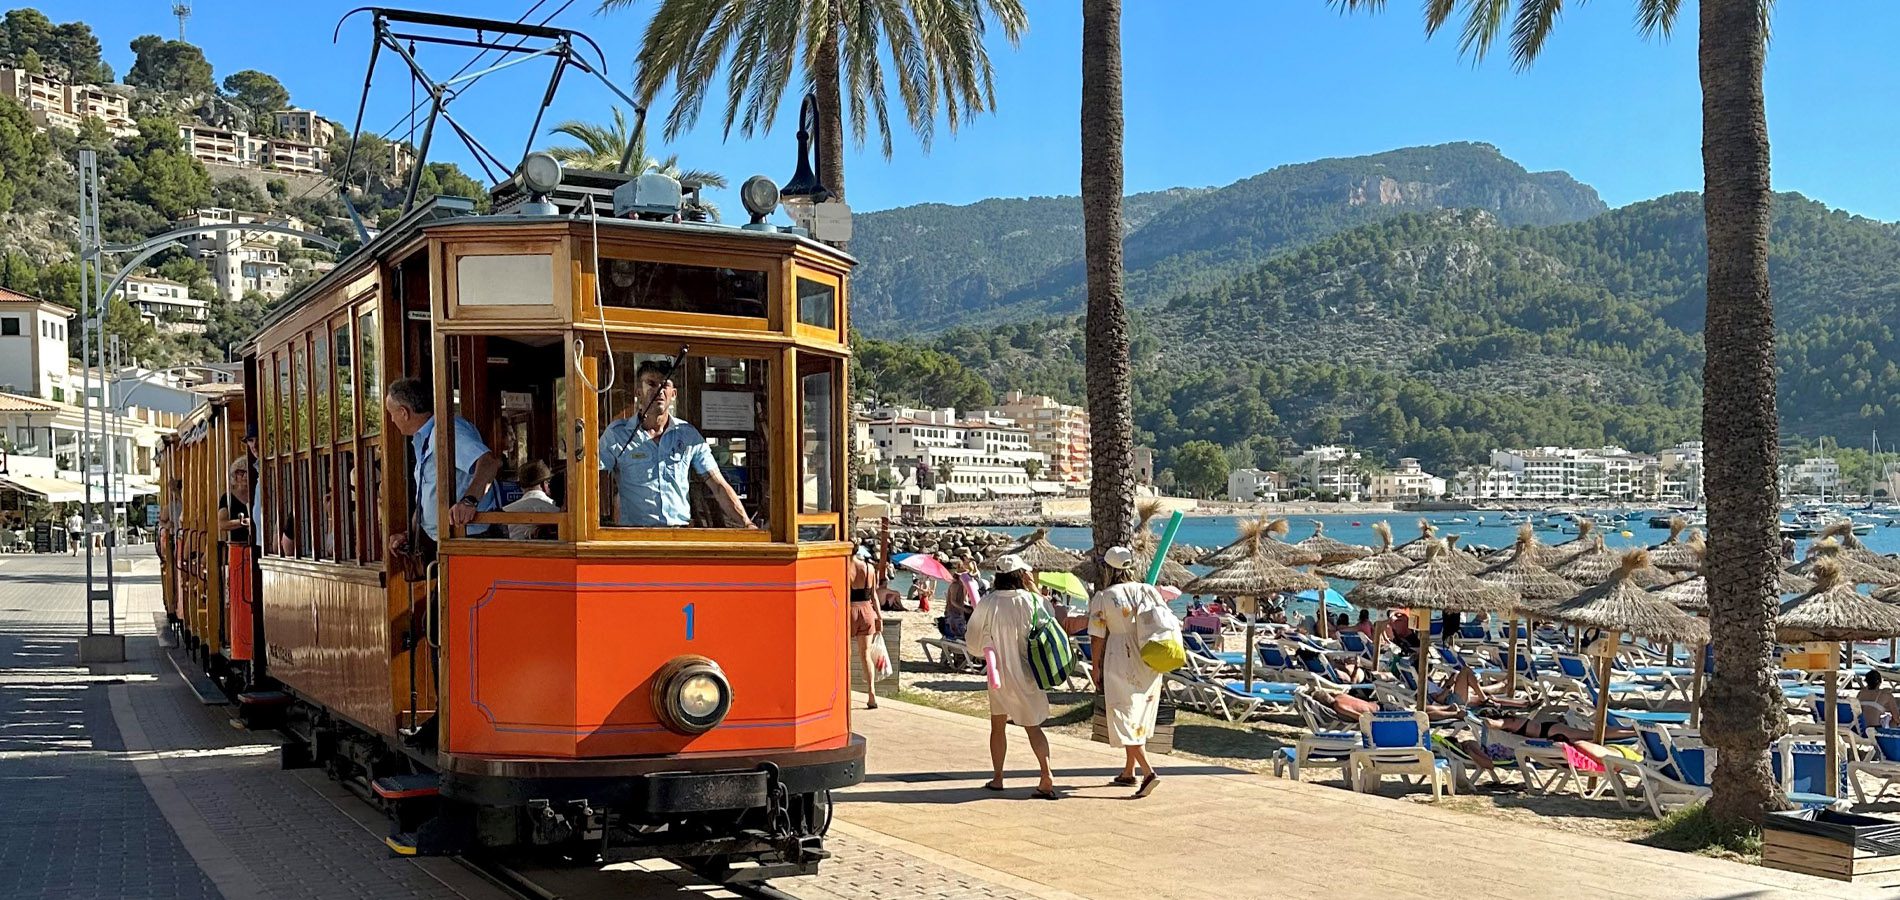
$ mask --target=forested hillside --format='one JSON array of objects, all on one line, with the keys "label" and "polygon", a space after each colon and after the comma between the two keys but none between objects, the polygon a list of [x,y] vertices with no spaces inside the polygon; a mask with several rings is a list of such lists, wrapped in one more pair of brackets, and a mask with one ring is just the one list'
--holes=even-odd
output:
[{"label": "forested hillside", "polygon": [[[1192,439],[1227,446],[1236,465],[1270,465],[1295,444],[1346,439],[1394,458],[1410,454],[1439,469],[1479,460],[1493,446],[1611,443],[1650,450],[1695,437],[1699,427],[1704,240],[1699,196],[1682,193],[1620,208],[1581,222],[1511,228],[1484,210],[1409,214],[1332,235],[1202,289],[1186,291],[1136,312],[1134,396],[1141,438],[1165,450]],[[1795,194],[1777,196],[1771,258],[1780,332],[1781,408],[1785,430],[1794,435],[1834,435],[1859,444],[1870,429],[1900,435],[1900,367],[1893,362],[1900,311],[1900,228],[1853,216]],[[927,340],[929,350],[970,369],[990,389],[1024,388],[1079,402],[1083,394],[1079,322],[1071,317],[946,331]],[[921,388],[885,374],[902,368],[883,363],[864,374],[871,387],[898,396]],[[929,386],[979,395],[960,371],[939,364]],[[878,346],[880,360],[924,351],[923,346]]]},{"label": "forested hillside", "polygon": [[[1187,290],[1210,287],[1274,254],[1354,227],[1411,212],[1470,208],[1490,210],[1506,225],[1549,224],[1582,220],[1606,209],[1594,191],[1561,172],[1530,173],[1489,144],[1457,143],[1283,166],[1218,189],[1183,189],[1130,196],[1126,205],[1128,291],[1131,305],[1163,300]],[[852,248],[862,261],[853,286],[858,327],[875,334],[912,334],[968,324],[1014,321],[1080,309],[1083,270],[1080,200],[1068,197],[986,201],[961,208],[930,204],[860,215]]]}]

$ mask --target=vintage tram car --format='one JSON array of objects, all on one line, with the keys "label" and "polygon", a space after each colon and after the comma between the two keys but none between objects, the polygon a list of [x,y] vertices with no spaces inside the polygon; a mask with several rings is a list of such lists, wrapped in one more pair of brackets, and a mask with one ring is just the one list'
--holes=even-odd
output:
[{"label": "vintage tram car", "polygon": [[[498,202],[495,215],[452,197],[421,203],[314,283],[279,304],[243,349],[243,389],[204,406],[165,449],[165,501],[178,509],[165,559],[167,592],[178,626],[207,669],[229,685],[249,721],[284,728],[286,765],[321,765],[393,811],[391,846],[404,853],[538,846],[591,859],[672,858],[727,881],[811,872],[822,857],[830,790],[861,781],[865,743],[851,732],[846,661],[849,544],[846,519],[847,254],[786,229],[691,223],[672,216],[611,217],[562,188],[557,211]],[[689,527],[622,526],[602,432],[633,411],[642,364],[671,373],[675,417],[696,426],[745,518],[694,483]],[[444,425],[425,460],[385,414],[385,386],[403,376],[431,385],[437,419],[463,418],[501,463],[494,494],[466,526],[452,525],[453,491],[418,492],[419,481],[452,486],[466,431]],[[249,459],[256,478],[250,549],[234,553],[218,521],[231,461]],[[422,504],[434,504],[438,554],[427,568],[395,564],[388,537],[411,527]],[[552,472],[541,512],[500,511],[535,462]],[[664,182],[573,172],[603,200],[614,187],[668,189]],[[231,585],[255,575],[254,592]]]}]

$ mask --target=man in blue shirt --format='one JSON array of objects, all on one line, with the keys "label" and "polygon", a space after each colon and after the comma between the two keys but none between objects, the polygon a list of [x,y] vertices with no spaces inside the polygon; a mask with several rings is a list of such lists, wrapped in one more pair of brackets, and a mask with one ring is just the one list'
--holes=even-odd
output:
[{"label": "man in blue shirt", "polygon": [[[437,484],[436,433],[432,389],[419,379],[405,378],[392,382],[385,391],[384,406],[392,425],[411,440],[416,460],[413,476],[416,521],[431,543],[439,541],[437,514],[439,489]],[[450,521],[457,526],[468,525],[478,511],[489,511],[499,508],[491,487],[501,465],[500,457],[491,452],[473,425],[460,417],[452,417],[454,489],[457,498],[450,508]],[[389,534],[388,546],[391,553],[402,552],[407,540],[406,531]],[[487,526],[471,526],[467,532],[472,536],[486,531]]]},{"label": "man in blue shirt", "polygon": [[703,436],[692,426],[669,415],[676,393],[668,364],[649,359],[638,366],[636,391],[631,406],[605,428],[600,439],[600,470],[610,476],[615,486],[616,525],[650,527],[683,527],[692,524],[688,499],[689,473],[700,477],[709,487],[716,502],[731,520],[750,525],[739,496],[722,475]]}]

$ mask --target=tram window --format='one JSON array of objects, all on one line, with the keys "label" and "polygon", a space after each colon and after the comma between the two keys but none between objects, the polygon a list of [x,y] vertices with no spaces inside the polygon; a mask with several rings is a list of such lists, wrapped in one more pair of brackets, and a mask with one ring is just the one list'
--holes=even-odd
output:
[{"label": "tram window", "polygon": [[797,279],[798,317],[801,324],[829,329],[836,327],[836,288],[830,284],[801,277]]},{"label": "tram window", "polygon": [[[565,392],[569,347],[561,335],[515,334],[506,337],[455,337],[448,346],[454,378],[451,394],[459,400],[459,412],[473,424],[502,463],[495,479],[496,507],[485,504],[475,523],[488,525],[476,536],[519,540],[556,539],[565,502],[568,472],[557,451],[559,424],[556,399]],[[485,516],[512,516],[529,513],[542,518],[527,522],[483,520]]]},{"label": "tram window", "polygon": [[336,397],[336,437],[339,442],[352,441],[355,435],[355,408],[352,357],[353,353],[351,322],[347,318],[336,325],[334,332],[334,361]]},{"label": "tram window", "polygon": [[329,446],[334,440],[334,401],[330,390],[331,344],[327,328],[320,325],[316,329],[313,336],[312,362],[314,389],[313,399],[314,445],[318,447]]},{"label": "tram window", "polygon": [[801,409],[801,513],[814,514],[836,511],[833,459],[833,449],[836,432],[834,417],[834,365],[830,359],[801,355],[799,361],[799,393]]},{"label": "tram window", "polygon": [[598,443],[602,526],[615,527],[685,527],[742,528],[767,526],[769,507],[769,362],[758,358],[690,354],[669,378],[672,357],[666,353],[617,351],[596,366],[606,392],[599,394],[599,420],[605,424]]},{"label": "tram window", "polygon": [[335,559],[334,496],[332,488],[332,456],[328,453],[323,453],[314,459],[313,522],[315,556],[320,559]]},{"label": "tram window", "polygon": [[274,398],[277,406],[275,452],[279,454],[288,454],[293,444],[291,423],[292,407],[296,405],[291,389],[290,360],[287,350],[281,350],[276,354],[277,370],[277,387]]},{"label": "tram window", "polygon": [[296,460],[293,467],[296,481],[295,492],[294,520],[297,554],[301,558],[311,558],[313,549],[313,535],[311,509],[311,493],[310,460],[306,457]]},{"label": "tram window", "polygon": [[293,390],[291,406],[294,426],[294,446],[297,450],[308,451],[311,445],[309,375],[305,342],[301,336],[293,341],[292,352]]},{"label": "tram window", "polygon": [[[380,448],[372,444],[366,450],[367,470],[361,481],[362,489],[362,508],[366,522],[364,530],[363,559],[367,562],[381,561],[383,549],[383,536],[387,533],[383,523],[383,516],[380,499],[383,489],[383,468]],[[366,420],[376,417],[365,416]]]},{"label": "tram window", "polygon": [[767,277],[764,271],[607,258],[602,258],[599,263],[603,271],[600,286],[602,305],[609,307],[761,318],[766,317]]},{"label": "tram window", "polygon": [[337,454],[338,474],[336,491],[339,502],[339,513],[336,530],[336,558],[347,561],[356,559],[356,544],[358,513],[355,455],[353,451],[345,449]]},{"label": "tram window", "polygon": [[379,435],[383,417],[380,393],[381,385],[379,374],[379,353],[380,341],[376,315],[372,312],[365,312],[358,319],[360,374],[360,382],[362,386],[362,433],[366,436]]}]

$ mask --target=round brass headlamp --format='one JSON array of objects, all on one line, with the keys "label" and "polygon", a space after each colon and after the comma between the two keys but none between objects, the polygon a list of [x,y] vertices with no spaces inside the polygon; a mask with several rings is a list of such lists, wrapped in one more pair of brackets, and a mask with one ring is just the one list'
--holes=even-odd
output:
[{"label": "round brass headlamp", "polygon": [[715,662],[703,656],[681,656],[668,661],[653,677],[651,701],[657,718],[667,729],[683,735],[699,735],[719,725],[731,710],[732,690],[723,672]]}]

